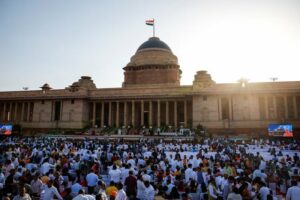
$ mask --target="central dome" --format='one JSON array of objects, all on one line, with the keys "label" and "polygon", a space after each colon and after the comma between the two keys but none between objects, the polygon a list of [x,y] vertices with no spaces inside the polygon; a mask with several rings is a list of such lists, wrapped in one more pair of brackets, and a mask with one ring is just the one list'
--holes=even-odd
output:
[{"label": "central dome", "polygon": [[145,49],[154,48],[158,48],[168,50],[172,52],[169,46],[158,38],[159,37],[152,37],[150,38],[141,45],[140,46],[137,50],[137,51]]},{"label": "central dome", "polygon": [[173,53],[168,45],[162,41],[157,37],[150,37],[147,41],[140,45],[135,54],[131,57],[130,61],[124,68],[124,78],[123,87],[141,86],[150,85],[165,85],[180,86],[180,77],[181,71],[178,62],[177,57]]},{"label": "central dome", "polygon": [[157,37],[152,37],[140,45],[135,54],[131,57],[130,61],[127,65],[126,67],[133,67],[149,65],[178,65],[177,57],[174,55],[171,49],[167,44],[162,41]]}]

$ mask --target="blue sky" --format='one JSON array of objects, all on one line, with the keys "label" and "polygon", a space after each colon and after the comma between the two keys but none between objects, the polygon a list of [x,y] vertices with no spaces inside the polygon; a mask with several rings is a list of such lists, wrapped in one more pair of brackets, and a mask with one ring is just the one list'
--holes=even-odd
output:
[{"label": "blue sky", "polygon": [[123,68],[128,62],[138,47],[152,35],[151,27],[145,25],[145,20],[155,18],[157,36],[169,45],[178,59],[183,72],[181,81],[182,85],[192,84],[195,73],[199,70],[207,70],[215,81],[219,83],[228,82],[235,82],[243,76],[253,82],[258,81],[270,81],[270,77],[278,77],[279,81],[299,80],[298,70],[300,66],[300,1],[296,0],[233,0],[221,1],[209,0],[205,1],[199,0],[155,0],[151,1],[141,0],[114,0],[110,1],[56,0],[0,0],[0,67],[2,74],[0,81],[0,91],[21,90],[24,86],[32,90],[37,89],[46,82],[56,89],[64,88],[76,81],[83,75],[91,76],[98,88],[121,87],[123,80]]}]

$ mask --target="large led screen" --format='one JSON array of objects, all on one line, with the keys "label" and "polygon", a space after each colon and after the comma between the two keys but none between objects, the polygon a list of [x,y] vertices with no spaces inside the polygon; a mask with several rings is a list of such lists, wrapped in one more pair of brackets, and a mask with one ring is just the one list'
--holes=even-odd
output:
[{"label": "large led screen", "polygon": [[270,124],[268,128],[268,130],[269,136],[273,136],[286,137],[293,137],[293,133],[292,126],[291,124]]},{"label": "large led screen", "polygon": [[0,124],[0,135],[11,135],[12,134],[12,130],[13,126],[9,124]]}]

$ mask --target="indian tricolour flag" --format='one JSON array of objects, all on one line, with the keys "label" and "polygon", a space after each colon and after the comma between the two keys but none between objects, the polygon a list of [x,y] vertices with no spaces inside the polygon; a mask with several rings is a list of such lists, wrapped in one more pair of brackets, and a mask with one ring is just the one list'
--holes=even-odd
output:
[{"label": "indian tricolour flag", "polygon": [[150,19],[152,20],[146,20],[146,25],[154,26],[154,19]]}]

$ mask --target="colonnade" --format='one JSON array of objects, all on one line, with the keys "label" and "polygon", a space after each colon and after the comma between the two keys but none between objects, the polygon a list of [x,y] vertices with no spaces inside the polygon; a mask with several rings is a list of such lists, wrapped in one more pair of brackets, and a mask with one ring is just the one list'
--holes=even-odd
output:
[{"label": "colonnade", "polygon": [[[189,118],[191,120],[192,113],[191,112],[192,108],[191,101],[181,99],[179,100],[126,100],[122,101],[120,100],[110,101],[106,100],[102,101],[95,101],[91,102],[92,110],[92,114],[91,119],[93,127],[95,126],[99,127],[110,126],[114,126],[118,127],[123,126],[154,126],[159,127],[162,125],[173,126],[171,127],[187,126]],[[190,112],[189,114],[188,109]]]},{"label": "colonnade", "polygon": [[14,122],[19,121],[32,121],[33,108],[34,104],[33,102],[5,102],[0,104],[0,121]]}]

